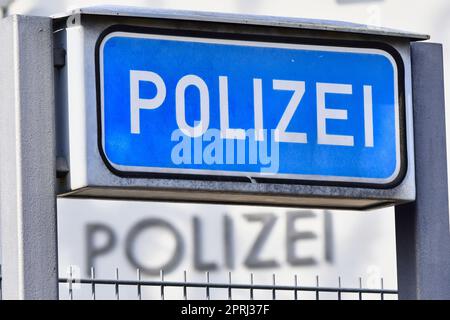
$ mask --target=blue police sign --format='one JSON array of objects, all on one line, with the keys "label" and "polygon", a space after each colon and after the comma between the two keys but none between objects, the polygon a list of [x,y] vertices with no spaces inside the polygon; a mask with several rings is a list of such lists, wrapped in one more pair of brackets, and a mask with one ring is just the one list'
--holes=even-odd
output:
[{"label": "blue police sign", "polygon": [[402,64],[393,49],[376,45],[353,43],[311,43],[265,39],[221,38],[204,35],[185,35],[165,34],[149,31],[116,31],[105,34],[98,42],[99,145],[103,158],[110,169],[118,175],[145,176],[152,173],[278,179],[330,183],[367,184],[373,186],[386,186],[401,181],[404,170],[404,157]]}]

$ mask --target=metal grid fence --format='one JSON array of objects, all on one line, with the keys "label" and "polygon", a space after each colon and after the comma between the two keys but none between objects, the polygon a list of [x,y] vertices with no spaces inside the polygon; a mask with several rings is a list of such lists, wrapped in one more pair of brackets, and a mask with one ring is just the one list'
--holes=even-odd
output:
[{"label": "metal grid fence", "polygon": [[[372,300],[376,299],[383,300],[387,297],[395,300],[398,296],[397,290],[385,289],[384,286],[383,278],[380,279],[380,289],[375,289],[363,288],[361,276],[359,279],[359,287],[351,288],[342,286],[341,276],[338,279],[338,287],[333,287],[321,286],[319,276],[316,276],[316,281],[315,286],[306,286],[300,285],[298,275],[293,276],[293,285],[281,285],[277,284],[275,274],[272,275],[272,284],[256,284],[254,280],[254,274],[250,274],[248,283],[236,283],[232,281],[232,272],[228,273],[228,281],[225,283],[211,282],[209,272],[205,273],[205,282],[196,282],[188,281],[186,270],[184,273],[184,281],[169,281],[165,280],[163,271],[160,271],[160,280],[142,280],[140,270],[136,271],[136,280],[127,280],[119,278],[119,269],[115,270],[115,279],[103,279],[95,277],[95,269],[91,268],[91,277],[80,279],[73,277],[72,269],[70,269],[68,277],[59,279],[60,287],[60,293],[64,292],[62,287],[66,287],[68,299],[73,300],[78,298],[74,294],[74,286],[77,285],[86,287],[87,286],[90,292],[89,299],[97,300],[97,286],[109,286],[114,292],[114,299],[121,300],[121,290],[125,287],[134,288],[135,292],[135,299],[142,300],[143,298],[142,290],[149,287],[157,288],[160,294],[159,299],[164,300],[166,297],[166,288],[179,288],[182,294],[182,299],[189,300],[189,289],[195,288],[203,290],[202,299],[210,300],[212,291],[216,289],[226,290],[227,294],[227,299],[233,300],[233,292],[245,290],[248,294],[246,299],[255,300],[255,293],[260,291],[269,292],[272,300],[279,299],[278,292],[289,292],[289,299],[296,300],[310,299],[321,300],[323,293],[330,293],[334,294],[332,298],[328,295],[326,299],[332,299],[342,300],[344,294],[353,294],[352,299],[363,300],[368,297]],[[0,265],[0,300],[2,286],[1,269]],[[306,299],[306,293],[311,294]]]},{"label": "metal grid fence", "polygon": [[[189,299],[188,288],[195,288],[204,290],[203,300],[211,300],[211,291],[215,289],[225,289],[227,292],[227,300],[233,300],[233,290],[247,290],[249,300],[255,300],[255,292],[260,291],[270,292],[272,301],[278,299],[277,293],[282,292],[291,292],[290,300],[311,300],[311,297],[306,299],[303,294],[308,293],[313,294],[313,300],[322,300],[321,294],[326,293],[334,293],[334,299],[342,300],[344,294],[354,294],[353,300],[365,300],[365,295],[370,295],[370,300],[385,300],[386,297],[393,299],[398,298],[398,291],[384,288],[383,278],[380,279],[380,289],[375,289],[363,288],[361,276],[359,279],[359,287],[350,288],[341,286],[341,277],[338,277],[338,287],[329,287],[320,285],[319,276],[316,276],[316,281],[315,286],[304,286],[299,284],[299,278],[296,274],[293,278],[293,285],[280,285],[276,283],[276,274],[272,275],[272,284],[256,284],[252,273],[250,274],[248,283],[234,283],[232,280],[232,273],[228,272],[228,283],[223,283],[211,282],[209,272],[205,273],[205,282],[192,282],[187,280],[187,274],[184,270],[184,281],[169,281],[165,280],[163,271],[160,272],[160,280],[141,280],[141,273],[139,269],[136,272],[136,280],[125,280],[119,278],[119,269],[116,269],[115,275],[115,279],[106,279],[96,278],[94,268],[92,268],[90,278],[85,278],[79,279],[72,276],[72,270],[70,270],[68,278],[59,278],[61,295],[62,284],[66,286],[69,301],[78,299],[74,294],[74,285],[86,286],[89,287],[91,300],[97,300],[97,289],[99,285],[111,287],[114,292],[114,297],[117,301],[121,299],[121,288],[127,287],[131,287],[135,289],[135,300],[143,300],[142,290],[149,287],[158,288],[160,292],[160,300],[165,300],[167,288],[179,288],[182,292],[182,297],[185,301]],[[2,298],[2,286],[1,265],[0,268],[0,301]]]}]

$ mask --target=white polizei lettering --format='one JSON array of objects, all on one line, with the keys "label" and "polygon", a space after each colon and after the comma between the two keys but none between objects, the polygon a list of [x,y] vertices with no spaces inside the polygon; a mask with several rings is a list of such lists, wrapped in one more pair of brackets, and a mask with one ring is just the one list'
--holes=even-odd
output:
[{"label": "white polizei lettering", "polygon": [[262,84],[262,80],[257,78],[255,78],[254,80],[253,78],[254,98],[254,110],[255,132],[255,140],[258,141],[262,141],[264,140],[263,117],[263,103]]},{"label": "white polizei lettering", "polygon": [[298,132],[286,132],[288,126],[295,112],[298,107],[303,96],[305,92],[305,82],[301,81],[277,80],[273,80],[273,88],[276,90],[292,91],[294,92],[288,104],[276,129],[275,142],[305,143],[307,143],[307,134]]},{"label": "white polizei lettering", "polygon": [[365,136],[365,146],[368,147],[374,147],[374,143],[373,120],[373,107],[372,90],[372,86],[366,85],[364,87],[364,114]]},{"label": "white polizei lettering", "polygon": [[[199,77],[195,75],[186,75],[178,81],[176,88],[176,121],[181,131],[188,136],[193,137],[198,137],[204,134],[208,128],[210,119],[209,108],[210,110],[209,101],[209,92],[206,83]],[[198,89],[200,98],[200,119],[193,127],[187,124],[186,117],[185,91],[190,86],[194,86]]]},{"label": "white polizei lettering", "polygon": [[[208,130],[210,122],[210,98],[208,86],[203,79],[196,75],[190,74],[181,78],[178,82],[175,89],[175,116],[179,128],[186,136],[194,138],[202,136]],[[157,109],[163,104],[166,98],[166,85],[160,75],[152,71],[130,70],[130,129],[132,134],[141,134],[140,109]],[[348,146],[354,146],[354,135],[347,135],[329,134],[327,130],[327,120],[348,120],[348,110],[342,108],[334,109],[326,105],[327,94],[350,95],[354,92],[351,84],[325,83],[316,83],[317,121],[317,143],[323,145]],[[308,140],[307,132],[286,132],[305,94],[305,81],[282,80],[273,79],[273,90],[291,91],[292,95],[275,129],[274,134],[274,142],[295,143],[307,144]],[[247,138],[245,129],[240,128],[230,128],[229,117],[229,89],[227,76],[219,76],[220,138],[230,140],[236,139],[243,140]],[[256,141],[261,142],[265,140],[263,91],[262,78],[253,78],[254,132],[252,132]],[[365,147],[374,148],[373,89],[371,85],[363,85],[364,131]],[[192,85],[199,93],[200,119],[195,121],[192,126],[187,123],[186,114],[186,90]],[[140,85],[143,81],[153,84],[156,88],[156,95],[152,98],[141,98]]]},{"label": "white polizei lettering", "polygon": [[219,76],[219,92],[220,114],[221,137],[224,139],[239,139],[241,140],[245,139],[245,130],[241,129],[229,129],[229,105],[228,100],[229,102],[228,93],[228,77],[224,76]]},{"label": "white polizei lettering", "polygon": [[[166,87],[162,78],[156,73],[148,71],[130,70],[130,114],[131,134],[140,134],[140,109],[155,109],[161,106],[165,99],[166,95]],[[140,81],[145,82],[150,82],[154,84],[156,88],[156,94],[153,98],[149,99],[140,98]]]},{"label": "white polizei lettering", "polygon": [[354,146],[354,137],[349,135],[339,135],[327,134],[327,129],[326,125],[327,119],[342,120],[347,120],[347,110],[326,108],[326,94],[330,93],[333,94],[352,94],[352,86],[344,84],[320,83],[316,83],[317,93],[317,126],[318,144],[345,146]]}]

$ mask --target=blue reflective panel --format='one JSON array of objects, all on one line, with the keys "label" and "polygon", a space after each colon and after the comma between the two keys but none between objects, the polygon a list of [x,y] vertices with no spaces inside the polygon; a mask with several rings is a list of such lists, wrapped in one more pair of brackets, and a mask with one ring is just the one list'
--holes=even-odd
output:
[{"label": "blue reflective panel", "polygon": [[224,175],[385,184],[398,177],[401,164],[398,68],[393,57],[384,50],[213,39],[115,32],[103,38],[99,51],[99,76],[101,95],[101,149],[111,167],[120,172],[157,172]]}]

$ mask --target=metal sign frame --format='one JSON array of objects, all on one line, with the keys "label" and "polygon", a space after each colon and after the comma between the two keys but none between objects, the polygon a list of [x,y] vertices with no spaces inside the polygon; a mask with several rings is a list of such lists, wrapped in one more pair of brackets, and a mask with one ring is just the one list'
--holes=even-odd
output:
[{"label": "metal sign frame", "polygon": [[[123,9],[113,12],[104,7],[77,10],[70,16],[59,16],[55,18],[56,29],[55,38],[56,46],[67,50],[66,65],[60,69],[57,84],[57,92],[64,92],[63,96],[57,97],[60,106],[57,117],[61,120],[58,126],[58,155],[68,161],[69,173],[60,179],[58,194],[62,196],[200,202],[257,205],[319,207],[363,210],[408,202],[415,199],[414,150],[412,121],[411,68],[409,45],[411,41],[424,39],[424,36],[381,29],[370,29],[351,24],[335,23],[331,30],[332,23],[327,23],[298,19],[272,20],[268,18],[228,15],[150,10]],[[405,106],[404,117],[405,151],[403,179],[387,186],[321,181],[300,181],[288,179],[265,180],[256,178],[201,175],[165,174],[154,173],[143,176],[135,173],[125,174],[109,169],[99,151],[98,118],[91,115],[98,112],[96,65],[96,52],[98,41],[107,29],[119,25],[127,25],[136,28],[150,28],[182,35],[203,34],[216,37],[233,34],[235,38],[276,41],[301,42],[369,47],[378,46],[394,48],[403,62],[404,68],[404,81],[405,95],[399,98],[399,102]]]}]

